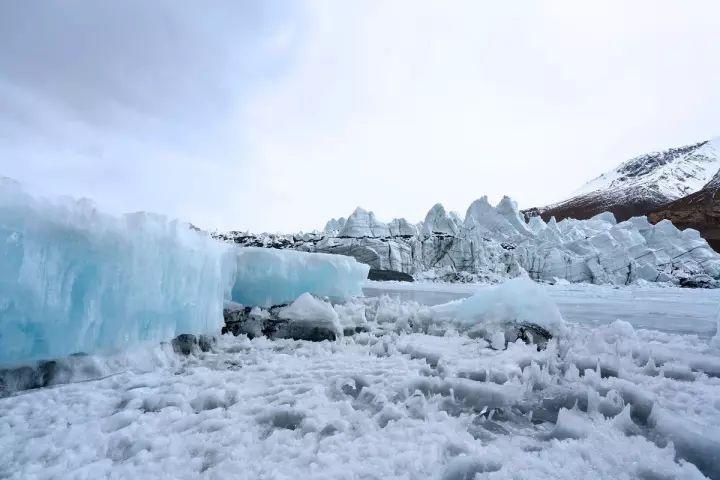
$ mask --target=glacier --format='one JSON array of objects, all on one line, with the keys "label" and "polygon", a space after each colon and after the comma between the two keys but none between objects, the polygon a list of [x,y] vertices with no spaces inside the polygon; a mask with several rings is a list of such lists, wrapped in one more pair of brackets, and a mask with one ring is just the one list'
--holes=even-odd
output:
[{"label": "glacier", "polygon": [[526,220],[512,199],[504,197],[495,207],[483,196],[470,205],[464,218],[438,204],[432,207],[423,221],[414,224],[402,218],[384,224],[371,212],[358,208],[349,217],[329,220],[324,231],[294,235],[258,234],[236,231],[214,234],[217,238],[237,244],[338,254],[350,256],[376,270],[389,270],[409,274],[420,280],[467,282],[487,281],[496,282],[526,274],[536,281],[625,285],[640,281],[670,283],[681,286],[716,287],[720,284],[720,257],[694,229],[680,230],[665,220],[653,225],[644,217],[635,217],[619,223],[611,213],[603,213],[587,220],[566,219],[559,222],[535,217]]},{"label": "glacier", "polygon": [[351,258],[301,252],[240,248],[221,242],[185,223],[150,213],[135,213],[117,216],[102,213],[88,200],[34,198],[13,180],[0,177],[0,365],[9,365],[76,354],[123,350],[141,342],[167,340],[179,334],[218,333],[223,325],[223,308],[229,301],[249,305],[274,305],[291,302],[303,293],[340,300],[359,294],[369,268]]}]

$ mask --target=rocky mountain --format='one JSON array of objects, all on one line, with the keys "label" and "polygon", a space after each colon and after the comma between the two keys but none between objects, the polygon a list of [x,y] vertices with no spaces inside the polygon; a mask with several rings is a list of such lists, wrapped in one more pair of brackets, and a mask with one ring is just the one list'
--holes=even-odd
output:
[{"label": "rocky mountain", "polygon": [[708,242],[716,251],[720,251],[720,199],[718,195],[720,188],[720,172],[718,172],[701,190],[667,204],[648,215],[649,220],[654,223],[664,220],[668,220],[681,229],[692,228],[699,231]]},{"label": "rocky mountain", "polygon": [[484,196],[469,205],[463,220],[455,212],[447,212],[440,203],[432,207],[422,223],[414,224],[404,219],[396,219],[388,223],[382,222],[371,212],[358,208],[348,218],[330,221],[323,232],[298,235],[256,235],[241,232],[215,233],[216,238],[246,246],[259,246],[348,255],[369,265],[378,278],[393,278],[388,272],[410,275],[416,278],[449,281],[497,281],[526,273],[535,280],[624,284],[640,280],[668,282],[689,286],[717,286],[720,279],[720,256],[693,230],[680,231],[669,221],[660,221],[655,226],[642,216],[618,223],[613,215],[607,212],[586,220],[567,219],[557,222],[554,218],[547,222],[537,215],[526,222],[514,201],[505,196],[495,207]]},{"label": "rocky mountain", "polygon": [[670,203],[699,191],[707,184],[720,169],[720,138],[687,146],[639,156],[625,162],[616,168],[587,183],[569,199],[550,206],[530,209],[524,212],[528,216],[540,216],[546,221],[553,217],[559,220],[566,218],[586,219],[606,211],[613,213],[619,221],[653,212]]}]

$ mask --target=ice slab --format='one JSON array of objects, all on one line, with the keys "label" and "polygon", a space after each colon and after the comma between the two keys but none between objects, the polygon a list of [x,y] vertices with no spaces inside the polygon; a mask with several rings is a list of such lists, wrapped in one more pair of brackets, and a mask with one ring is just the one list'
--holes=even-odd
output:
[{"label": "ice slab", "polygon": [[235,248],[237,262],[235,279],[232,291],[232,301],[249,306],[269,306],[290,303],[306,292],[318,297],[327,297],[333,300],[344,300],[350,297],[362,294],[362,286],[367,278],[369,266],[357,262],[354,258],[340,255],[271,249],[256,247]]},{"label": "ice slab", "polygon": [[91,352],[121,349],[140,342],[165,340],[181,333],[204,333],[218,330],[222,323],[223,298],[232,278],[232,263],[226,260],[228,247],[178,221],[152,214],[136,213],[117,217],[101,213],[88,200],[61,200],[36,199],[25,193],[16,182],[0,178],[0,364],[9,364],[43,358],[54,358],[78,352]]},{"label": "ice slab", "polygon": [[325,254],[238,247],[218,241],[180,221],[149,213],[135,213],[118,217],[101,213],[87,200],[33,198],[14,181],[0,178],[0,365],[11,365],[43,359],[52,359],[80,352],[89,353],[123,350],[134,344],[166,340],[183,333],[198,334],[219,332],[223,323],[223,307],[228,300],[256,307],[290,303],[304,292],[338,301],[360,293],[369,268],[350,257]]}]

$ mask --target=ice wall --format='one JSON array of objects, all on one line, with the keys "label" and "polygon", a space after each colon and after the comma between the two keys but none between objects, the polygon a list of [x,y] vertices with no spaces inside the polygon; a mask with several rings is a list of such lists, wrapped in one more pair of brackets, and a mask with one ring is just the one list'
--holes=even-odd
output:
[{"label": "ice wall", "polygon": [[0,364],[9,364],[42,358],[52,358],[79,352],[94,352],[121,349],[138,342],[164,340],[180,333],[201,333],[219,330],[222,320],[223,301],[232,279],[234,264],[227,261],[229,248],[179,222],[158,215],[138,213],[115,217],[98,212],[89,201],[36,199],[24,192],[16,182],[0,178]]},{"label": "ice wall", "polygon": [[237,270],[232,291],[232,300],[243,305],[268,306],[290,303],[306,291],[318,297],[328,297],[334,300],[343,300],[362,293],[361,286],[368,276],[369,267],[358,262],[352,257],[319,253],[310,253],[291,250],[281,250],[256,247],[236,248]]},{"label": "ice wall", "polygon": [[304,293],[341,300],[361,293],[361,285],[367,277],[368,267],[349,257],[325,254],[238,247],[216,240],[184,223],[153,214],[137,213],[117,217],[101,213],[89,201],[36,199],[27,194],[14,181],[0,177],[0,365],[9,365],[39,359],[56,358],[79,352],[91,353],[121,350],[139,342],[167,340],[181,333],[217,333],[222,326],[224,302],[231,300],[247,305],[269,306],[291,302]]}]

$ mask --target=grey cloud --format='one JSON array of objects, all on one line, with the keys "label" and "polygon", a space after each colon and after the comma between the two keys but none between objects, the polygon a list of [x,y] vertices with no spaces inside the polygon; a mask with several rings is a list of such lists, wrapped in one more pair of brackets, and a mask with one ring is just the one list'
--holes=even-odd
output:
[{"label": "grey cloud", "polygon": [[[261,78],[272,70],[262,42],[289,18],[290,9],[277,3],[245,2],[190,2],[129,0],[120,2],[54,1],[31,1],[3,2],[0,6],[0,79],[58,110],[72,119],[98,126],[123,129],[137,126],[138,120],[182,129],[198,123],[206,124],[227,115],[244,91],[252,88],[252,78]],[[16,110],[15,116],[27,115]]]}]

